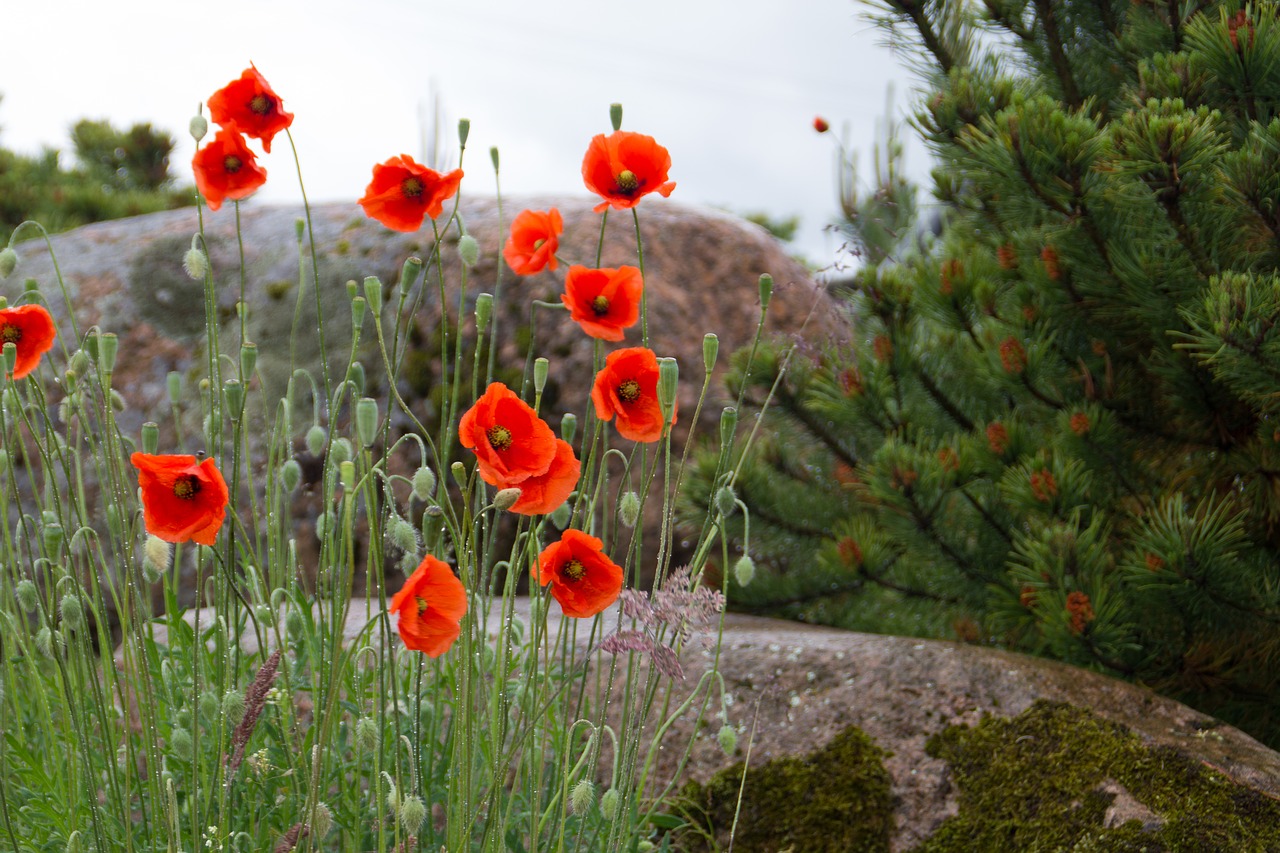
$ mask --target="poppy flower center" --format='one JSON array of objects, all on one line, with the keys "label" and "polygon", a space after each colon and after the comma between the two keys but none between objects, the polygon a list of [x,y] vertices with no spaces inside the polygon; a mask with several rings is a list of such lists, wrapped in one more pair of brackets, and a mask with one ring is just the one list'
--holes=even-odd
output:
[{"label": "poppy flower center", "polygon": [[501,451],[505,451],[511,447],[513,438],[511,431],[500,425],[495,425],[485,432],[491,446],[495,449]]},{"label": "poppy flower center", "polygon": [[581,580],[586,574],[586,567],[578,559],[572,559],[562,566],[561,571],[562,579],[567,582],[575,583]]},{"label": "poppy flower center", "polygon": [[609,299],[602,295],[598,295],[591,301],[590,305],[593,312],[598,316],[604,316],[608,312],[610,305]]},{"label": "poppy flower center", "polygon": [[234,155],[227,155],[224,159],[223,163],[225,171],[230,174],[235,174],[240,170],[243,164],[241,159]]},{"label": "poppy flower center", "polygon": [[632,403],[639,399],[641,395],[641,390],[639,382],[634,379],[626,379],[618,386],[617,391],[619,398],[625,403]]},{"label": "poppy flower center", "polygon": [[173,486],[173,492],[175,496],[181,499],[188,500],[193,500],[202,488],[196,476],[192,475],[183,475],[176,479]]},{"label": "poppy flower center", "polygon": [[414,599],[416,603],[418,615],[421,616],[428,610],[428,602],[423,598],[419,596],[415,596]]},{"label": "poppy flower center", "polygon": [[254,113],[258,115],[265,116],[270,112],[272,105],[271,100],[262,94],[257,94],[251,100],[249,104],[249,109]]},{"label": "poppy flower center", "polygon": [[536,251],[542,247],[546,243],[546,239],[540,238],[534,241],[533,248]]},{"label": "poppy flower center", "polygon": [[639,188],[639,181],[635,173],[628,169],[619,173],[616,178],[616,183],[617,187],[620,192],[630,194]]},{"label": "poppy flower center", "polygon": [[407,198],[416,199],[422,195],[424,188],[422,181],[416,177],[410,177],[401,182],[401,188],[402,194]]},{"label": "poppy flower center", "polygon": [[16,344],[21,340],[23,333],[21,328],[12,324],[6,324],[0,327],[0,343],[12,343]]}]

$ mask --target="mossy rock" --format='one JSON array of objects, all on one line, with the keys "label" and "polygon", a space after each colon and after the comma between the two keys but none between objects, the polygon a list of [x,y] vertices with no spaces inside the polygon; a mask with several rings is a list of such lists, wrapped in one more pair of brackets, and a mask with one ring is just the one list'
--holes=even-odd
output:
[{"label": "mossy rock", "polygon": [[1237,784],[1171,748],[1149,746],[1127,728],[1101,719],[1084,708],[1041,700],[1013,719],[988,716],[974,727],[951,726],[928,740],[927,753],[950,763],[951,778],[959,791],[959,813],[945,820],[929,839],[915,849],[920,853],[965,853],[977,850],[1060,851],[1127,851],[1153,853],[1225,851],[1280,851],[1280,802]]},{"label": "mossy rock", "polygon": [[[848,727],[824,747],[804,757],[782,757],[752,768],[746,777],[741,808],[733,835],[733,849],[745,853],[787,851],[819,853],[826,851],[888,851],[892,819],[892,801],[889,775],[881,761],[886,753],[874,745],[869,737],[856,727]],[[697,829],[684,831],[681,844],[687,850],[709,850],[727,844],[737,808],[744,766],[741,762],[716,774],[704,786],[691,781],[682,792],[687,802],[690,821]]]}]

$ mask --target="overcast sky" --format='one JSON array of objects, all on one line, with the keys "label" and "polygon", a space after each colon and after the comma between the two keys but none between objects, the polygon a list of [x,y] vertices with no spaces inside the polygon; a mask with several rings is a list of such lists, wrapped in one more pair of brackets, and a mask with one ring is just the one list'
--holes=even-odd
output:
[{"label": "overcast sky", "polygon": [[[444,140],[456,148],[455,122],[464,115],[472,126],[464,167],[468,194],[495,191],[487,150],[501,149],[503,193],[583,193],[580,164],[591,135],[608,131],[608,104],[624,103],[624,128],[652,135],[672,153],[673,200],[803,218],[798,247],[815,262],[828,263],[839,241],[822,230],[836,214],[833,137],[816,135],[810,122],[821,114],[862,153],[865,177],[890,84],[896,88],[893,111],[901,118],[911,103],[911,81],[853,0],[646,0],[452,0],[224,0],[210,4],[170,0],[17,0],[7,4],[0,60],[0,144],[24,152],[70,147],[68,129],[79,118],[108,118],[119,127],[146,120],[180,139],[171,170],[187,179],[194,145],[185,128],[199,103],[254,62],[296,116],[293,131],[312,201],[354,200],[362,194],[374,163],[403,152],[419,157],[435,91],[447,118]],[[262,162],[272,175],[254,203],[299,201],[288,142],[280,136]],[[921,179],[929,172],[923,147],[909,141],[907,171]]]}]

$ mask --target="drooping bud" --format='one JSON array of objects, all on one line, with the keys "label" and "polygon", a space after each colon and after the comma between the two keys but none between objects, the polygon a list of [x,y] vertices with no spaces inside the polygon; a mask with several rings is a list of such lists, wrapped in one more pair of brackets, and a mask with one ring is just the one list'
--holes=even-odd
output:
[{"label": "drooping bud", "polygon": [[751,584],[754,577],[756,569],[753,559],[747,554],[743,554],[735,564],[733,569],[735,579],[740,586],[745,587]]},{"label": "drooping bud", "polygon": [[194,245],[183,255],[182,265],[187,277],[197,281],[203,281],[209,270],[209,264],[208,259],[203,250]]},{"label": "drooping bud", "polygon": [[353,449],[350,441],[342,436],[333,440],[330,445],[329,459],[332,463],[340,466],[343,463],[349,461],[353,458]]},{"label": "drooping bud", "polygon": [[286,493],[292,493],[297,489],[300,483],[302,473],[300,464],[294,459],[289,459],[284,462],[281,467],[279,472],[280,482]]},{"label": "drooping bud", "polygon": [[193,755],[193,740],[189,731],[181,727],[174,727],[171,732],[168,744],[174,756],[184,760],[190,760]]},{"label": "drooping bud", "polygon": [[412,492],[414,497],[421,501],[426,501],[434,497],[437,481],[434,473],[428,466],[422,466],[415,471],[412,480]]},{"label": "drooping bud", "polygon": [[533,371],[535,393],[541,395],[545,387],[549,371],[549,361],[543,357],[535,359]]},{"label": "drooping bud", "polygon": [[567,442],[572,444],[576,431],[577,417],[572,413],[566,413],[562,416],[561,423],[561,438]]},{"label": "drooping bud", "polygon": [[376,438],[379,419],[378,402],[372,398],[362,397],[358,402],[356,408],[356,418],[357,434],[361,442],[366,448],[372,445]]},{"label": "drooping bud", "polygon": [[460,258],[465,266],[469,267],[473,267],[478,263],[479,257],[479,249],[478,242],[471,235],[465,235],[459,238],[458,245],[458,250]]},{"label": "drooping bud", "polygon": [[311,836],[318,840],[324,838],[332,828],[333,824],[333,816],[331,811],[327,805],[322,802],[318,802],[315,807],[314,819],[313,819]]},{"label": "drooping bud", "polygon": [[318,514],[314,525],[316,537],[321,541],[325,540],[330,532],[333,521],[332,514],[327,511]]},{"label": "drooping bud", "polygon": [[732,516],[736,509],[736,494],[731,486],[726,485],[717,490],[715,497],[715,505],[718,513],[723,517],[728,517]]},{"label": "drooping bud", "polygon": [[619,502],[619,515],[622,522],[627,528],[633,528],[638,520],[641,506],[638,494],[633,490],[628,490],[621,498]]},{"label": "drooping bud", "polygon": [[18,261],[18,257],[15,251],[9,247],[5,247],[0,253],[0,279],[4,279],[11,275],[16,267]]},{"label": "drooping bud", "polygon": [[659,375],[657,393],[659,403],[665,423],[670,421],[675,409],[679,370],[678,362],[673,358],[659,358]]},{"label": "drooping bud", "polygon": [[726,724],[721,726],[717,733],[717,742],[725,754],[729,756],[733,755],[736,749],[737,739],[737,734],[734,728]]},{"label": "drooping bud", "polygon": [[402,800],[398,812],[398,819],[407,834],[413,835],[417,832],[426,816],[426,809],[422,799],[415,795],[409,795]]},{"label": "drooping bud", "polygon": [[356,721],[355,732],[355,743],[358,749],[363,754],[373,753],[378,748],[378,724],[370,717],[361,717]]},{"label": "drooping bud", "polygon": [[423,269],[423,261],[414,255],[406,259],[402,267],[399,283],[399,289],[402,295],[407,294],[416,282]]},{"label": "drooping bud", "polygon": [[199,705],[200,713],[202,718],[208,720],[214,720],[220,708],[220,702],[216,694],[211,691],[205,691],[200,695]]},{"label": "drooping bud", "polygon": [[364,279],[364,296],[369,308],[375,314],[380,314],[383,302],[382,297],[382,282],[375,276],[369,276]]},{"label": "drooping bud", "polygon": [[460,147],[465,149],[466,144],[469,136],[470,124],[470,120],[467,118],[463,118],[459,120],[458,127],[458,134]]},{"label": "drooping bud", "polygon": [[189,125],[189,133],[197,144],[204,138],[208,131],[208,122],[201,113],[198,113],[191,118]]},{"label": "drooping bud", "polygon": [[305,439],[305,444],[309,453],[314,456],[319,456],[324,450],[325,444],[327,440],[327,433],[324,428],[318,425],[313,425],[306,434]]},{"label": "drooping bud", "polygon": [[245,695],[239,690],[232,689],[223,694],[221,705],[222,712],[228,725],[233,727],[239,724],[243,717],[245,710]]},{"label": "drooping bud", "polygon": [[595,801],[595,791],[593,783],[587,779],[582,779],[571,788],[570,801],[572,813],[576,815],[584,815]]},{"label": "drooping bud", "polygon": [[18,582],[15,592],[17,600],[24,611],[28,613],[34,613],[39,605],[39,601],[38,590],[34,582],[29,579],[25,578]]},{"label": "drooping bud", "polygon": [[499,490],[495,496],[493,503],[495,509],[499,511],[505,511],[511,508],[520,498],[522,493],[521,489],[512,487]]},{"label": "drooping bud", "polygon": [[290,637],[297,639],[301,638],[304,634],[306,627],[305,619],[301,612],[295,608],[290,608],[286,615],[286,629]]},{"label": "drooping bud", "polygon": [[616,788],[611,788],[603,794],[600,800],[600,809],[603,817],[608,821],[612,821],[616,815],[620,798],[620,794]]},{"label": "drooping bud", "polygon": [[482,292],[477,297],[475,311],[477,332],[484,334],[488,329],[492,313],[493,299],[493,295],[486,292]]},{"label": "drooping bud", "polygon": [[143,453],[155,455],[158,451],[159,433],[159,425],[152,421],[149,421],[143,424],[141,431],[141,441]]},{"label": "drooping bud", "polygon": [[394,515],[389,524],[391,537],[393,544],[402,551],[408,553],[416,553],[418,549],[418,536],[415,527],[399,515]]},{"label": "drooping bud", "polygon": [[617,132],[621,128],[623,109],[621,103],[612,103],[610,106],[610,119],[613,130]]},{"label": "drooping bud", "polygon": [[571,518],[571,511],[569,501],[558,506],[549,516],[552,524],[557,528],[562,530],[566,528]]},{"label": "drooping bud", "polygon": [[703,345],[704,367],[706,372],[709,373],[713,370],[717,359],[718,351],[718,337],[713,333],[708,333],[704,335]]},{"label": "drooping bud", "polygon": [[169,543],[155,536],[148,536],[143,546],[143,562],[144,574],[149,569],[156,574],[156,578],[147,578],[154,583],[169,568],[171,559],[171,547]]}]

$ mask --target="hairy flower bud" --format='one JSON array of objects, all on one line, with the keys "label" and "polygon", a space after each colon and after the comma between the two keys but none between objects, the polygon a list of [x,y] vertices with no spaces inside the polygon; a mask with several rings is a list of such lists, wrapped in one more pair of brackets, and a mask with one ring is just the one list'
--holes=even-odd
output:
[{"label": "hairy flower bud", "polygon": [[212,721],[216,718],[221,704],[216,694],[211,691],[204,691],[201,695],[199,701],[200,716],[204,719]]},{"label": "hairy flower bud", "polygon": [[287,613],[286,618],[286,629],[289,635],[296,639],[301,638],[305,631],[306,627],[306,622],[302,613],[295,608],[291,608]]},{"label": "hairy flower bud", "polygon": [[340,467],[342,463],[350,461],[353,457],[353,448],[351,443],[347,438],[340,437],[333,440],[330,446],[329,461],[334,464]]},{"label": "hairy flower bud", "polygon": [[39,605],[39,599],[38,590],[34,582],[24,577],[17,585],[15,591],[17,600],[24,611],[28,613],[34,613]]},{"label": "hairy flower bud", "polygon": [[55,557],[60,553],[61,547],[65,539],[64,530],[61,524],[54,520],[53,522],[44,524],[41,531],[43,543],[47,553]]},{"label": "hairy flower bud", "polygon": [[83,607],[79,597],[73,594],[66,594],[60,601],[59,608],[63,624],[71,631],[81,631],[85,626],[85,619]]},{"label": "hairy flower bud", "polygon": [[289,459],[284,462],[280,468],[279,475],[281,485],[287,493],[292,493],[297,489],[300,483],[302,474],[301,465],[294,459]]},{"label": "hairy flower bud", "polygon": [[726,724],[721,726],[716,735],[717,741],[724,753],[729,756],[733,755],[735,751],[737,742],[737,734],[734,728]]},{"label": "hairy flower bud", "polygon": [[426,808],[421,798],[416,795],[409,795],[402,800],[398,812],[398,818],[401,825],[407,833],[411,835],[416,834],[426,816]]},{"label": "hairy flower bud", "polygon": [[555,509],[549,516],[551,523],[557,528],[562,530],[566,528],[569,523],[571,516],[570,504],[566,502]]},{"label": "hairy flower bud", "polygon": [[18,257],[15,251],[9,247],[5,247],[0,253],[0,279],[4,279],[11,275],[16,267],[18,261]]},{"label": "hairy flower bud", "polygon": [[620,798],[620,794],[616,788],[611,788],[603,794],[600,800],[600,807],[603,817],[608,821],[612,821],[616,815]]},{"label": "hairy flower bud", "polygon": [[593,783],[587,779],[582,779],[573,786],[570,795],[570,802],[572,813],[576,815],[584,815],[595,801],[595,791]]},{"label": "hairy flower bud", "polygon": [[193,280],[202,281],[209,271],[209,265],[208,258],[202,250],[194,246],[187,250],[183,257],[182,266],[187,276]]},{"label": "hairy flower bud", "polygon": [[360,717],[356,722],[354,743],[361,754],[373,753],[378,747],[378,724],[370,717]]},{"label": "hairy flower bud", "polygon": [[389,525],[392,543],[403,552],[416,554],[418,550],[418,536],[415,527],[402,517],[394,515]]},{"label": "hairy flower bud", "polygon": [[733,515],[736,509],[736,495],[732,487],[726,485],[717,490],[714,500],[717,512],[722,516],[727,518]]},{"label": "hairy flower bud", "polygon": [[434,497],[437,481],[434,473],[428,466],[422,466],[415,471],[412,480],[412,492],[414,497],[421,501],[426,501]]},{"label": "hairy flower bud", "polygon": [[495,509],[499,511],[505,511],[511,508],[520,498],[522,492],[521,489],[513,487],[500,490],[495,496],[493,503]]},{"label": "hairy flower bud", "polygon": [[458,250],[460,258],[466,267],[473,267],[478,263],[479,257],[479,249],[478,242],[471,235],[465,235],[459,238],[458,245]]},{"label": "hairy flower bud", "polygon": [[242,691],[233,689],[226,692],[223,696],[221,702],[221,709],[228,726],[237,726],[243,718],[246,705],[245,695]]},{"label": "hairy flower bud", "polygon": [[619,515],[622,522],[627,528],[633,528],[638,521],[640,510],[640,500],[638,494],[633,490],[628,490],[621,498],[619,502]]},{"label": "hairy flower bud", "polygon": [[562,417],[560,430],[562,439],[571,444],[575,436],[576,432],[577,418],[573,413],[565,413]]},{"label": "hairy flower bud", "polygon": [[745,587],[751,584],[755,574],[756,568],[753,559],[747,554],[743,554],[734,565],[733,570],[735,579],[739,585]]},{"label": "hairy flower bud", "polygon": [[172,753],[177,757],[184,760],[190,760],[193,755],[193,742],[191,734],[185,728],[179,727],[173,727],[168,743]]},{"label": "hairy flower bud", "polygon": [[376,400],[368,397],[363,397],[358,402],[356,408],[356,418],[357,434],[362,444],[367,448],[372,445],[377,436],[377,429],[379,418],[378,404]]},{"label": "hairy flower bud", "polygon": [[171,558],[171,547],[169,543],[155,536],[148,536],[143,546],[143,564],[144,572],[151,570],[157,575],[151,582],[159,579],[159,575],[168,570]]},{"label": "hairy flower bud", "polygon": [[318,425],[312,425],[306,434],[305,439],[305,445],[309,453],[314,456],[319,456],[324,450],[325,444],[327,440],[327,433],[325,429]]},{"label": "hairy flower bud", "polygon": [[208,129],[208,122],[202,114],[198,113],[190,119],[189,126],[189,133],[197,144],[202,140],[207,133]]}]

